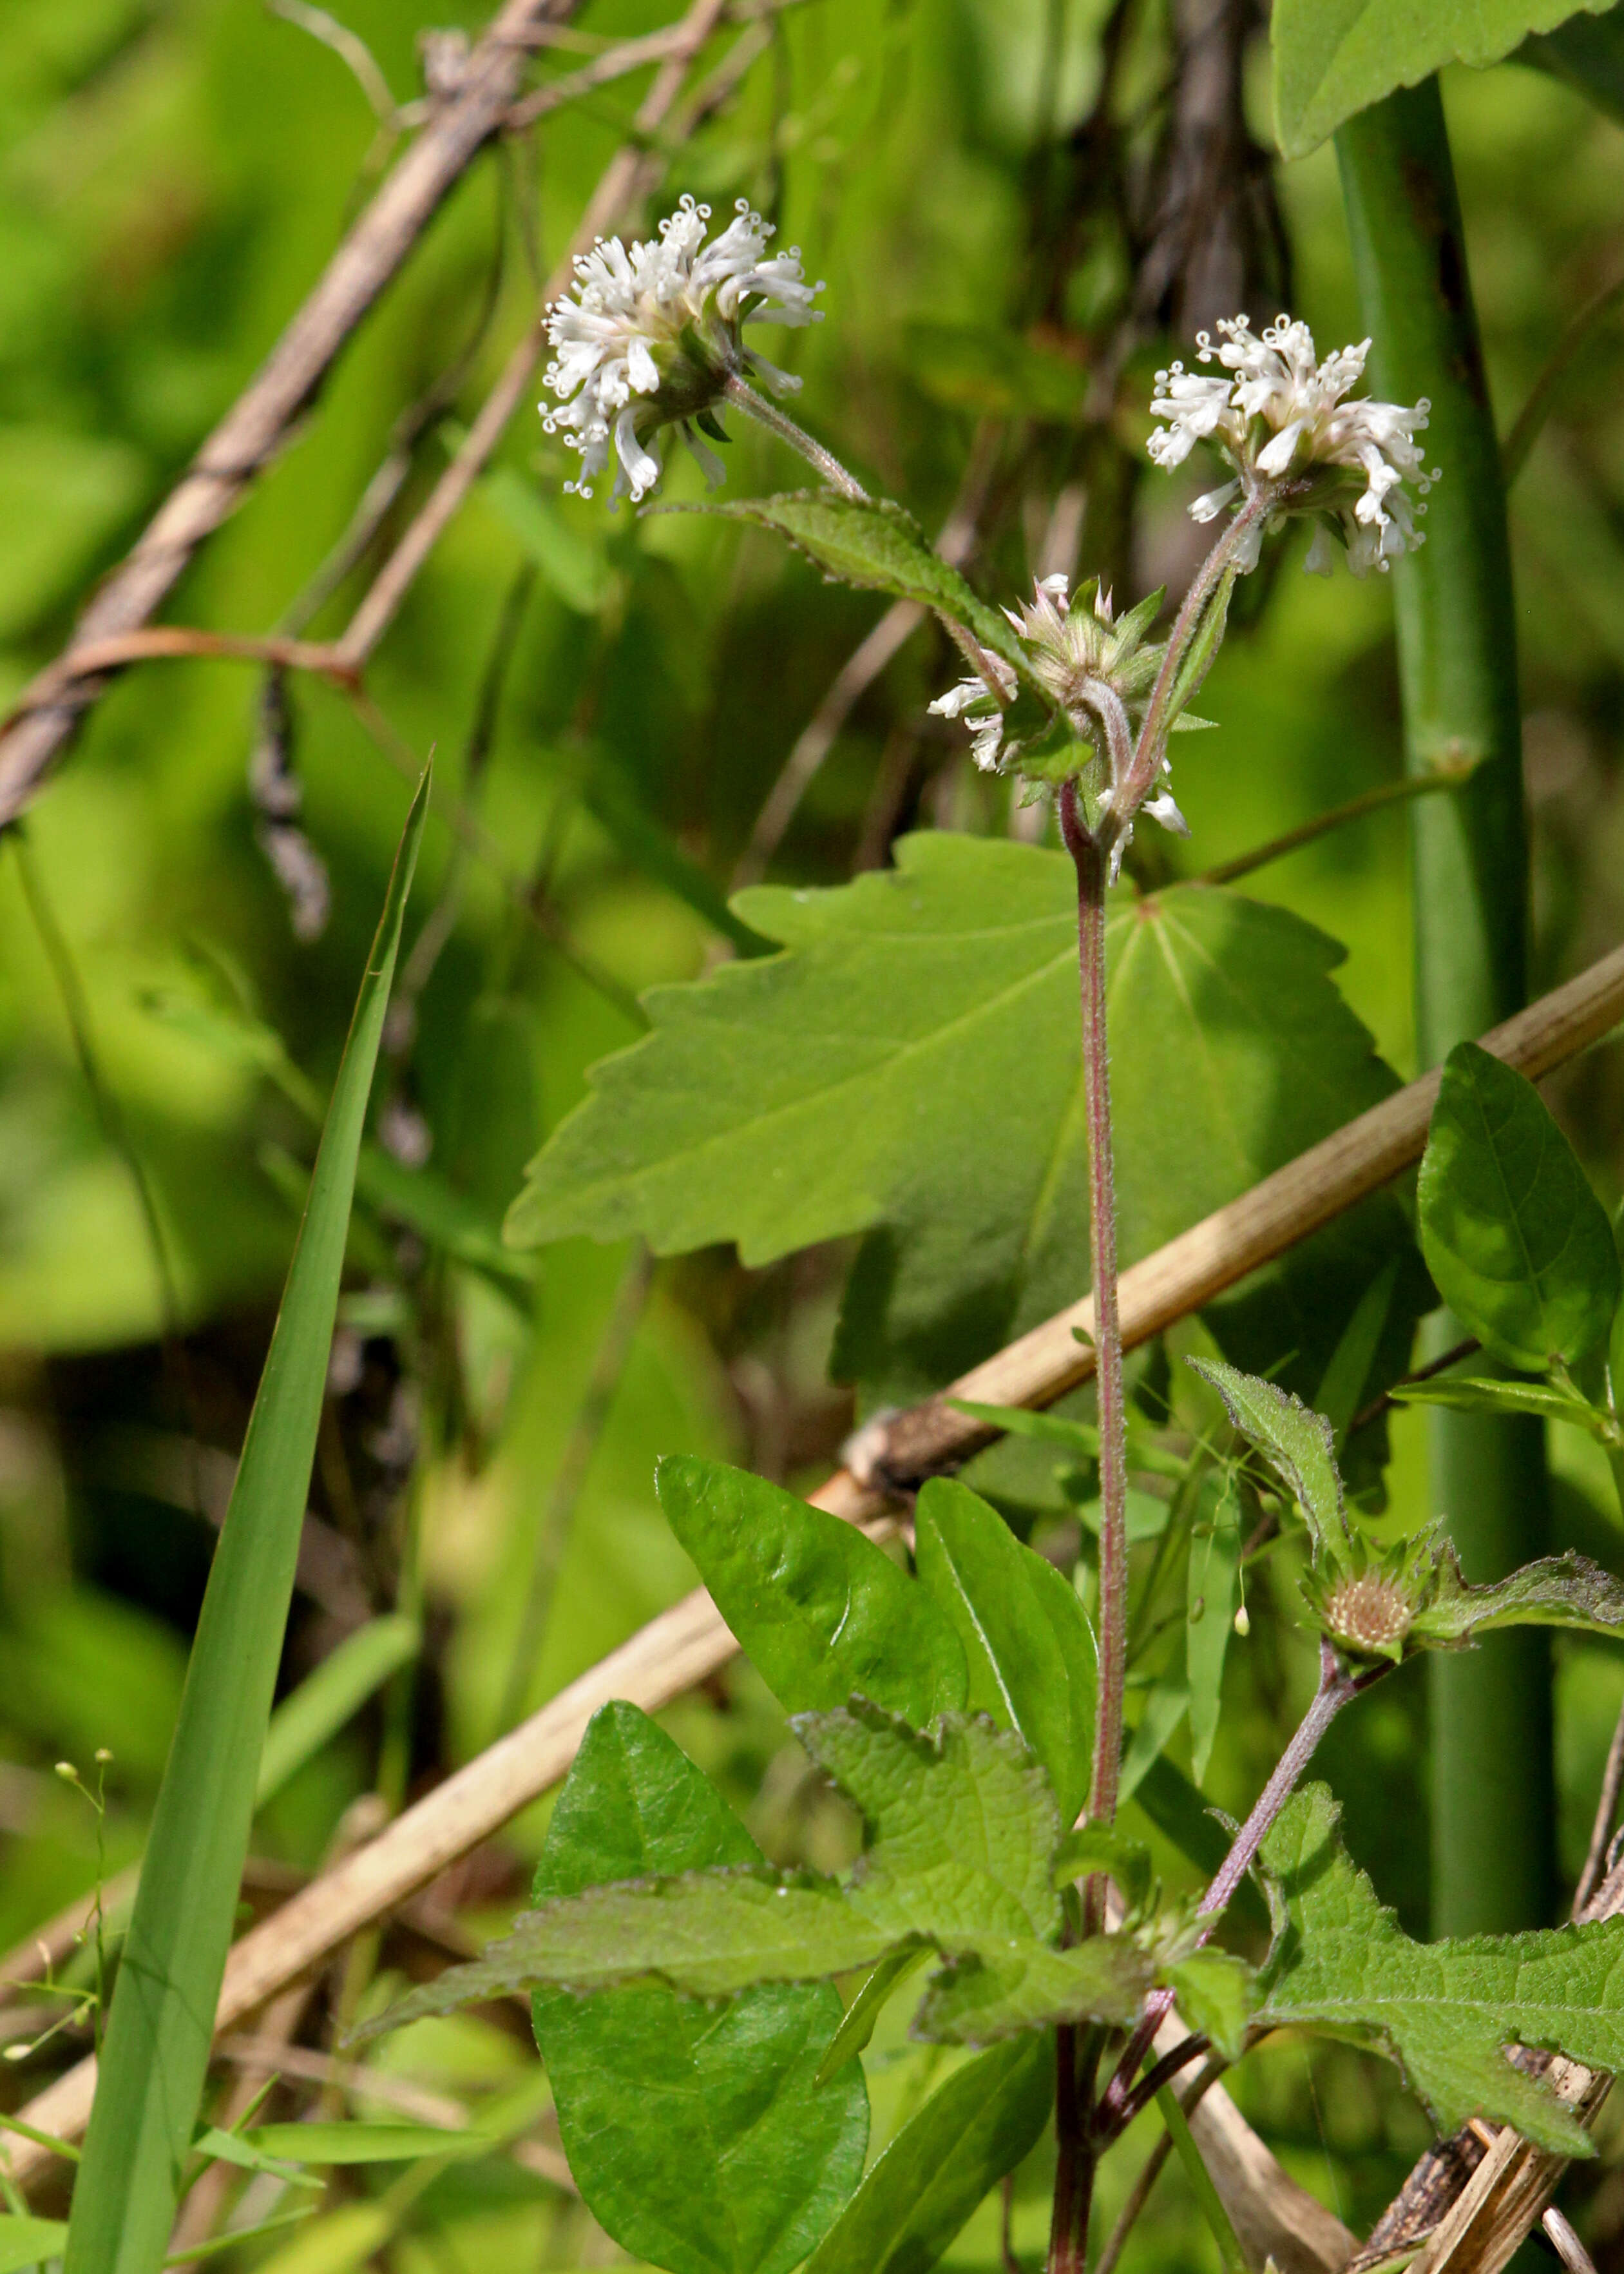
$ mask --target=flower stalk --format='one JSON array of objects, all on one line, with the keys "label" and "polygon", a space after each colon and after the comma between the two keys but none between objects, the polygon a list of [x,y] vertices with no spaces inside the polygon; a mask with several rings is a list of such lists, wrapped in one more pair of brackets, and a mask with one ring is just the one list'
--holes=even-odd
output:
[{"label": "flower stalk", "polygon": [[855,503],[869,502],[868,493],[832,454],[774,404],[757,394],[737,373],[728,374],[720,390],[722,399],[771,433],[808,461],[830,486]]}]

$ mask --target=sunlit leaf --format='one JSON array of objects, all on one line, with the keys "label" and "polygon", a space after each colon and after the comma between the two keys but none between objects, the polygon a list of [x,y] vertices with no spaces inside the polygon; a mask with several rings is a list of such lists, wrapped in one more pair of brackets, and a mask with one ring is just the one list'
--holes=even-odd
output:
[{"label": "sunlit leaf", "polygon": [[1035,2035],[996,2047],[958,2070],[925,2104],[886,2149],[806,2268],[805,2274],[920,2274],[936,2263],[990,2189],[1024,2158],[1041,2135],[1053,2105],[1054,2054],[1047,2036]]},{"label": "sunlit leaf", "polygon": [[967,1703],[1020,1734],[1050,1775],[1064,1822],[1072,1821],[1087,1794],[1094,1737],[1094,1645],[1077,1591],[1054,1565],[1016,1540],[1001,1516],[961,1483],[939,1477],[927,1481],[916,1506],[915,1547],[920,1581],[951,1619],[965,1651],[970,1675]]},{"label": "sunlit leaf", "polygon": [[[895,869],[831,891],[756,888],[736,898],[740,915],[786,952],[650,994],[650,1035],[592,1069],[589,1097],[555,1131],[509,1216],[508,1237],[527,1246],[583,1232],[605,1240],[641,1232],[661,1254],[732,1240],[752,1267],[816,1242],[868,1231],[845,1301],[833,1368],[887,1397],[928,1391],[1076,1297],[1083,1285],[1088,1187],[1077,1007],[1075,880],[1069,859],[1039,847],[938,832],[901,840]],[[1328,977],[1342,952],[1296,916],[1225,891],[1184,887],[1112,907],[1109,941],[1120,1235],[1124,1262],[1146,1254],[1390,1092],[1395,1084]],[[1410,1237],[1395,1199],[1382,1193],[1207,1314],[1226,1347],[1267,1365],[1296,1352],[1288,1379],[1312,1392],[1360,1294]]]},{"label": "sunlit leaf", "polygon": [[[531,2007],[571,2171],[596,2218],[629,2253],[680,2274],[778,2274],[801,2259],[827,2227],[861,2178],[868,2131],[867,2095],[858,2062],[824,2089],[845,2022],[832,1987],[806,1984],[755,1987],[720,2011],[655,1985],[611,1991],[584,1999],[565,1991],[537,1991]],[[598,1884],[760,1860],[755,1845],[711,1784],[658,1727],[629,1704],[612,1703],[594,1716],[553,1812],[533,1893],[538,1903]]]},{"label": "sunlit leaf", "polygon": [[1544,2085],[1508,2062],[1503,2049],[1514,2042],[1564,2052],[1589,2067],[1612,2072],[1624,2060],[1624,1918],[1544,1931],[1421,1944],[1405,1935],[1340,1846],[1338,1806],[1323,1786],[1311,1786],[1292,1797],[1264,1843],[1262,1864],[1280,1882],[1289,1921],[1259,2017],[1263,2022],[1316,2029],[1380,2052],[1397,2063],[1442,2134],[1451,2134],[1475,2116],[1513,2125],[1525,2138],[1561,2156],[1593,2156],[1596,2145],[1575,2115]]},{"label": "sunlit leaf", "polygon": [[836,1707],[857,1693],[921,1728],[936,1714],[966,1703],[965,1657],[951,1622],[927,1592],[849,1524],[746,1472],[685,1456],[661,1461],[655,1480],[662,1507],[677,1538],[697,1566],[718,1608],[774,1695],[790,1712]]},{"label": "sunlit leaf", "polygon": [[1232,1422],[1267,1464],[1295,1499],[1310,1530],[1317,1553],[1335,1552],[1347,1542],[1342,1482],[1336,1465],[1331,1423],[1270,1382],[1244,1374],[1225,1362],[1191,1358],[1188,1364],[1219,1392]]}]

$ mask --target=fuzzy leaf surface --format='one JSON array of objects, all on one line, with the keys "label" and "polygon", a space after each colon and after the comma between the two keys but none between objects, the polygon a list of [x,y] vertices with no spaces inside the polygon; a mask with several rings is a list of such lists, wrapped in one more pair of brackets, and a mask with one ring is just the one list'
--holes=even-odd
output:
[{"label": "fuzzy leaf surface", "polygon": [[1026,2030],[1086,2019],[1125,2026],[1133,2021],[1153,1978],[1150,1962],[1138,1946],[1123,1938],[1101,1935],[1071,1949],[1053,1949],[1028,1940],[1012,1940],[1004,1949],[986,1939],[974,1954],[951,1964],[933,1978],[915,2022],[914,2034],[924,2038],[982,2047]]},{"label": "fuzzy leaf surface", "polygon": [[1330,1422],[1273,1382],[1243,1374],[1227,1363],[1192,1358],[1187,1361],[1192,1369],[1216,1389],[1234,1425],[1265,1459],[1297,1502],[1312,1534],[1317,1554],[1334,1549],[1346,1540],[1342,1484],[1335,1457],[1334,1434]]},{"label": "fuzzy leaf surface", "polygon": [[[817,1241],[868,1232],[845,1304],[834,1371],[891,1398],[924,1393],[1076,1298],[1086,1253],[1087,1163],[1076,999],[1075,875],[1065,855],[1017,843],[939,832],[902,840],[894,869],[832,890],[752,889],[735,903],[749,926],[784,944],[785,953],[649,993],[651,1034],[592,1070],[590,1095],[553,1133],[509,1216],[508,1237],[524,1246],[581,1233],[606,1240],[641,1231],[661,1254],[731,1239],[753,1266]],[[1342,951],[1288,912],[1209,887],[1182,887],[1113,908],[1109,928],[1121,1251],[1124,1263],[1143,1255],[1390,1092],[1395,1083],[1329,977]],[[1297,1351],[1293,1382],[1312,1392],[1357,1300],[1390,1254],[1411,1247],[1398,1201],[1384,1193],[1207,1314],[1228,1350],[1255,1368]]]},{"label": "fuzzy leaf surface", "polygon": [[1416,1637],[1446,1640],[1467,1639],[1500,1628],[1538,1624],[1609,1636],[1624,1631],[1624,1583],[1592,1562],[1570,1550],[1560,1555],[1539,1559],[1497,1582],[1471,1587],[1462,1583],[1451,1556],[1440,1566],[1443,1584],[1438,1598],[1417,1615],[1411,1631]]},{"label": "fuzzy leaf surface", "polygon": [[936,553],[916,522],[901,507],[888,500],[858,501],[822,489],[682,508],[757,524],[780,534],[835,581],[876,591],[941,612],[972,632],[980,644],[1029,678],[1030,666],[1005,617],[977,596],[963,576]]},{"label": "fuzzy leaf surface", "polygon": [[1495,1355],[1512,1366],[1542,1373],[1554,1355],[1571,1363],[1605,1338],[1621,1293],[1620,1265],[1611,1224],[1566,1139],[1530,1081],[1474,1043],[1462,1042],[1447,1060],[1418,1182],[1423,1250],[1440,1291],[1465,1327]]},{"label": "fuzzy leaf surface", "polygon": [[[868,2109],[861,2065],[853,2061],[825,2090],[821,2070],[843,2024],[840,1998],[831,1984],[769,1984],[745,1991],[719,2012],[653,1984],[579,1997],[561,1990],[535,1992],[531,2009],[571,2169],[596,2218],[630,2254],[679,2274],[786,2274],[819,2240],[860,2180],[866,2148]],[[708,1779],[655,1723],[629,1704],[614,1702],[595,1715],[556,1803],[533,1889],[537,1901],[583,1894],[590,1886],[663,1873],[760,1864],[756,1845]]]},{"label": "fuzzy leaf surface", "polygon": [[1280,1881],[1288,1916],[1259,2020],[1305,2027],[1378,2050],[1397,2063],[1441,2133],[1451,2134],[1475,2115],[1513,2125],[1530,2141],[1566,2157],[1594,2155],[1590,2136],[1548,2089],[1511,2065],[1503,2050],[1514,2043],[1564,2052],[1587,2065],[1613,2072],[1624,2061],[1624,1919],[1508,1936],[1421,1945],[1405,1935],[1341,1847],[1337,1803],[1317,1784],[1293,1796],[1263,1845],[1263,1866]]},{"label": "fuzzy leaf surface", "polygon": [[1529,34],[1548,33],[1575,13],[1571,0],[1436,0],[1421,9],[1399,0],[1281,0],[1272,19],[1275,122],[1282,149],[1288,159],[1304,155],[1350,117],[1401,87],[1410,87],[1452,61],[1479,67],[1501,60]]},{"label": "fuzzy leaf surface", "polygon": [[966,1659],[951,1623],[930,1595],[853,1526],[748,1472],[686,1456],[660,1461],[655,1481],[663,1510],[677,1538],[693,1559],[730,1628],[780,1704],[792,1713],[835,1708],[857,1693],[918,1727],[966,1703]]},{"label": "fuzzy leaf surface", "polygon": [[872,1707],[861,1706],[824,1714],[796,1716],[793,1725],[809,1754],[861,1812],[871,1838],[853,1879],[853,1900],[898,1941],[925,1938],[948,1948],[974,1947],[982,1937],[1057,1936],[1063,1914],[1051,1869],[1062,1830],[1051,1786],[1024,1743],[982,1716],[948,1718],[936,1736],[921,1735]]},{"label": "fuzzy leaf surface", "polygon": [[1094,1728],[1094,1653],[1086,1618],[1074,1588],[1053,1564],[1019,1542],[996,1511],[958,1480],[936,1477],[926,1483],[916,1503],[915,1552],[920,1581],[953,1622],[965,1653],[970,1673],[967,1704],[1020,1735],[1049,1773],[1064,1824],[1073,1821],[1088,1791]]},{"label": "fuzzy leaf surface", "polygon": [[805,2269],[805,2274],[928,2274],[993,2187],[1026,2156],[1043,2131],[1053,2103],[1054,2054],[1047,2037],[1034,2036],[994,2047],[954,2072],[892,2140]]},{"label": "fuzzy leaf surface", "polygon": [[1254,1970],[1237,1957],[1221,1950],[1205,1947],[1162,1969],[1160,1978],[1176,1992],[1181,2011],[1192,2028],[1208,2037],[1216,2050],[1232,2062],[1239,2059],[1244,2048],[1246,2030],[1259,2003]]}]

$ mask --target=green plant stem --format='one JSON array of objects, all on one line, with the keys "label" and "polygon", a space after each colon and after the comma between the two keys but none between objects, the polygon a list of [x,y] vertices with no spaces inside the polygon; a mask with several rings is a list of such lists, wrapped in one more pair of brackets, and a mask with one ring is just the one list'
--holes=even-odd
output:
[{"label": "green plant stem", "polygon": [[[1515,1011],[1524,1002],[1527,877],[1515,621],[1503,488],[1441,103],[1435,79],[1374,105],[1338,131],[1336,143],[1376,394],[1402,402],[1431,399],[1428,454],[1445,473],[1429,501],[1428,543],[1393,571],[1408,770],[1416,775],[1475,763],[1473,779],[1455,797],[1422,799],[1411,809],[1417,1052],[1424,1068]],[[1554,1888],[1550,1653],[1542,1630],[1494,1636],[1471,1653],[1434,1654],[1429,1668],[1432,1744],[1432,1930],[1440,1935],[1510,1931],[1547,1922]],[[1432,1509],[1447,1520],[1470,1581],[1494,1579],[1544,1551],[1546,1524],[1541,1424],[1439,1411],[1428,1419]],[[1428,1353],[1461,1339],[1458,1323],[1436,1320]]]},{"label": "green plant stem", "polygon": [[1095,1736],[1087,1815],[1091,1823],[1109,1826],[1115,1817],[1121,1755],[1127,1627],[1127,1457],[1121,1337],[1118,1312],[1114,1159],[1109,1091],[1105,915],[1107,854],[1083,820],[1077,786],[1068,781],[1058,799],[1062,834],[1077,871],[1082,1058],[1090,1159],[1089,1209],[1101,1510],[1099,1538],[1100,1624]]},{"label": "green plant stem", "polygon": [[829,486],[856,503],[869,502],[866,491],[832,454],[774,404],[756,392],[741,376],[730,375],[722,390],[726,400],[805,458]]},{"label": "green plant stem", "polygon": [[1624,302],[1624,276],[1594,296],[1567,326],[1508,433],[1501,449],[1502,480],[1507,490],[1515,483],[1549,415],[1564,377],[1596,328]]},{"label": "green plant stem", "polygon": [[1132,765],[1120,801],[1120,811],[1128,821],[1154,787],[1168,732],[1168,714],[1179,674],[1208,606],[1218,595],[1244,538],[1275,506],[1278,493],[1275,486],[1264,486],[1249,495],[1229,520],[1199,568],[1182,602],[1140,727]]},{"label": "green plant stem", "polygon": [[1303,847],[1342,826],[1390,806],[1456,789],[1470,778],[1471,768],[1444,769],[1428,778],[1417,776],[1381,785],[1303,823],[1279,836],[1202,872],[1189,881],[1214,885],[1227,885]]}]

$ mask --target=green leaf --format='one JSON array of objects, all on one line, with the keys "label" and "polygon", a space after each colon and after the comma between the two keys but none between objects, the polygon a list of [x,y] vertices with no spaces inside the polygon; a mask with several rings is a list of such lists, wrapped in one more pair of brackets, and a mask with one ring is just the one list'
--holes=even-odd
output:
[{"label": "green leaf", "polygon": [[1097,1460],[1101,1436],[1096,1426],[1055,1413],[953,1398],[945,1401],[952,1410],[985,1422],[1003,1433],[1056,1445],[1072,1453],[1079,1462]]},{"label": "green leaf", "polygon": [[1590,2067],[1614,2072],[1624,2058],[1624,1918],[1545,1931],[1419,1945],[1406,1936],[1341,1848],[1338,1806],[1322,1785],[1294,1795],[1264,1842],[1261,1862],[1281,1884],[1288,1922],[1259,2018],[1263,2023],[1310,2028],[1382,2052],[1398,2064],[1441,2133],[1452,2134],[1474,2116],[1512,2125],[1532,2142],[1565,2157],[1594,2155],[1596,2146],[1583,2126],[1545,2086],[1511,2065],[1502,2049],[1514,2043],[1560,2051]]},{"label": "green leaf", "polygon": [[1156,2095],[1158,2109],[1201,2212],[1216,2244],[1224,2274],[1249,2274],[1249,2265],[1226,2209],[1192,2133],[1184,2111],[1171,2083],[1162,2088]]},{"label": "green leaf", "polygon": [[415,1621],[398,1613],[375,1618],[346,1637],[276,1708],[268,1725],[255,1793],[255,1810],[263,1807],[393,1675],[415,1660],[420,1646],[420,1630]]},{"label": "green leaf", "polygon": [[872,1841],[847,1884],[744,1864],[596,1886],[542,1903],[474,1963],[450,1969],[355,2033],[361,2039],[487,1998],[546,1984],[585,1993],[653,1982],[695,1998],[721,1999],[759,1982],[806,1982],[872,1965],[901,1949],[929,1943],[951,1962],[932,1983],[916,2030],[972,2044],[1058,2016],[1130,2020],[1149,1980],[1148,1960],[1125,1937],[1096,1938],[1086,1959],[1050,1949],[1064,1916],[1052,1874],[1059,1829],[1051,1788],[1021,1741],[982,1717],[945,1716],[936,1735],[921,1735],[864,1703],[850,1710],[795,1717],[796,1734],[863,1816]]},{"label": "green leaf", "polygon": [[1238,2060],[1245,2049],[1246,2032],[1259,2001],[1254,1970],[1237,1957],[1222,1951],[1206,1947],[1159,1969],[1159,1978],[1174,1990],[1183,2015],[1193,2029],[1207,2037],[1216,2050],[1230,2063]]},{"label": "green leaf", "polygon": [[34,2268],[61,2255],[68,2232],[66,2222],[19,2216],[0,2218],[0,2274],[19,2274],[19,2270]]},{"label": "green leaf", "polygon": [[1423,10],[1406,5],[1404,0],[1279,0],[1272,19],[1275,124],[1282,149],[1288,159],[1304,155],[1348,118],[1399,87],[1414,86],[1451,61],[1482,67],[1507,56],[1530,33],[1547,33],[1575,12],[1571,0],[1440,0]]},{"label": "green leaf", "polygon": [[241,2134],[206,2133],[197,2142],[199,2151],[218,2155],[230,2152],[225,2143],[245,2148],[274,2165],[304,2165],[325,2167],[415,2160],[431,2157],[464,2157],[490,2152],[491,2141],[477,2132],[413,2123],[372,2123],[355,2121],[279,2123],[253,2127]]},{"label": "green leaf", "polygon": [[948,1947],[971,1947],[981,1936],[1031,1935],[1045,1939],[1058,1933],[1063,1915],[1051,1870],[1060,1831],[1053,1792],[1041,1767],[1018,1737],[996,1729],[987,1717],[947,1716],[936,1736],[921,1734],[868,1705],[794,1718],[792,1725],[811,1756],[863,1816],[871,1841],[853,1880],[853,1900],[898,1939],[923,1937]]},{"label": "green leaf", "polygon": [[1087,1796],[1094,1726],[1094,1655],[1086,1615],[1073,1588],[1056,1567],[1019,1541],[989,1503],[958,1481],[937,1477],[926,1482],[916,1506],[915,1555],[920,1582],[947,1614],[958,1632],[970,1669],[967,1704],[1020,1735],[1049,1774],[1064,1823],[1071,1823]]},{"label": "green leaf", "polygon": [[1554,1355],[1572,1363],[1605,1337],[1621,1295],[1618,1253],[1608,1220],[1569,1146],[1530,1082],[1474,1043],[1462,1043],[1447,1060],[1418,1182],[1422,1246],[1439,1291],[1462,1322],[1504,1362],[1530,1371],[1544,1371]]},{"label": "green leaf", "polygon": [[1204,1781],[1218,1726],[1223,1670],[1232,1629],[1241,1548],[1239,1495],[1233,1472],[1225,1471],[1203,1477],[1191,1536],[1186,1579],[1185,1676],[1189,1690],[1192,1773],[1198,1785]]},{"label": "green leaf", "polygon": [[1603,1443],[1613,1441],[1619,1431],[1615,1417],[1557,1384],[1468,1376],[1447,1376],[1434,1381],[1395,1385],[1389,1394],[1396,1402],[1429,1404],[1456,1411],[1530,1414],[1579,1427]]},{"label": "green leaf", "polygon": [[833,579],[856,587],[876,590],[944,614],[972,632],[980,644],[1030,681],[1032,666],[1004,616],[979,598],[960,574],[936,553],[912,516],[891,501],[858,501],[821,490],[786,493],[762,499],[658,509],[701,512],[757,524],[783,536]]},{"label": "green leaf", "polygon": [[1056,1885],[1101,1871],[1109,1873],[1131,1909],[1139,1907],[1148,1895],[1152,1882],[1152,1861],[1148,1847],[1102,1825],[1083,1825],[1073,1830],[1062,1841],[1054,1859],[1053,1872]]},{"label": "green leaf", "polygon": [[1159,1758],[1188,1709],[1189,1692],[1181,1665],[1176,1665],[1161,1677],[1150,1690],[1124,1752],[1118,1788],[1119,1803],[1126,1803]]},{"label": "green leaf", "polygon": [[1452,1551],[1446,1549],[1437,1567],[1438,1593],[1415,1617],[1410,1632],[1416,1640],[1468,1641],[1496,1629],[1522,1625],[1541,1625],[1609,1636],[1624,1631],[1624,1583],[1574,1551],[1530,1562],[1498,1582],[1470,1587],[1462,1582]]},{"label": "green leaf", "polygon": [[1190,1358],[1189,1366],[1217,1390],[1235,1427],[1262,1457],[1297,1502],[1310,1531],[1317,1556],[1346,1549],[1348,1539],[1341,1478],[1335,1461],[1331,1422],[1272,1382],[1243,1374],[1225,1362]]},{"label": "green leaf", "polygon": [[[824,892],[758,887],[737,897],[738,913],[787,952],[648,995],[650,1035],[593,1069],[588,1098],[558,1126],[509,1216],[508,1236],[523,1246],[582,1233],[606,1240],[641,1232],[661,1254],[732,1240],[752,1267],[813,1243],[868,1231],[845,1304],[833,1371],[890,1398],[926,1392],[1076,1298],[1086,1243],[1087,1167],[1076,999],[1075,877],[1068,858],[1033,846],[939,832],[901,840],[897,868]],[[1211,888],[1180,887],[1113,910],[1109,927],[1120,1238],[1124,1263],[1145,1254],[1389,1093],[1395,1084],[1327,975],[1342,951],[1286,911]],[[1252,1287],[1279,1352],[1299,1350],[1305,1389],[1316,1387],[1348,1311],[1409,1233],[1396,1201],[1384,1193]],[[1211,1314],[1222,1336],[1229,1304]]]},{"label": "green leaf", "polygon": [[66,2274],[152,2274],[161,2263],[176,2205],[177,2175],[190,2148],[246,1852],[324,1395],[356,1170],[369,1095],[430,788],[426,771],[410,809],[333,1095],[308,1200],[195,1635],[182,1706],[156,1807],[114,1997],[70,2225]]},{"label": "green leaf", "polygon": [[[631,2254],[680,2274],[781,2274],[814,2247],[862,2174],[868,2106],[860,2063],[825,2084],[846,2021],[831,1986],[771,1986],[746,1991],[721,2013],[659,1987],[616,1990],[583,1999],[562,1991],[536,1992],[531,2008],[571,2170],[598,2221]],[[536,1901],[581,1894],[593,1884],[760,1861],[755,1844],[708,1780],[658,1726],[630,1704],[613,1703],[595,1714],[555,1806],[534,1886]]]},{"label": "green leaf", "polygon": [[1125,2027],[1135,2019],[1152,1979],[1152,1965],[1143,1951],[1124,1936],[1098,1936],[1073,1947],[1056,1950],[1027,1940],[997,1951],[989,1943],[934,1977],[913,2029],[920,2037],[981,2047],[1023,2032],[1063,2022],[1093,2020]]},{"label": "green leaf", "polygon": [[725,1619],[779,1703],[791,1712],[832,1708],[860,1694],[918,1727],[966,1702],[964,1653],[950,1621],[925,1590],[855,1528],[765,1480],[718,1463],[675,1456],[660,1461],[656,1471],[656,1491],[673,1532],[697,1567]]},{"label": "green leaf", "polygon": [[858,2192],[808,2263],[804,2274],[929,2274],[993,2186],[1024,2159],[1043,2132],[1054,2099],[1054,2054],[1047,2037],[1034,2036],[997,2046],[958,2069],[907,2123],[869,2171]]},{"label": "green leaf", "polygon": [[819,2066],[815,2081],[819,2086],[828,2082],[839,2069],[867,2048],[883,2010],[893,1992],[929,1954],[925,1947],[898,1949],[879,1962],[866,1977],[846,2010],[837,2032]]},{"label": "green leaf", "polygon": [[667,1878],[593,1887],[520,1915],[511,1933],[489,1945],[480,1959],[447,1969],[354,2032],[358,2043],[427,2016],[455,2013],[468,2005],[549,1985],[585,1994],[635,1984],[661,1984],[695,1999],[723,1999],[758,1983],[816,1981],[875,1963],[900,1939],[891,1927],[857,1910],[836,1881],[810,1875],[784,1875],[763,1867],[693,1871]]}]

